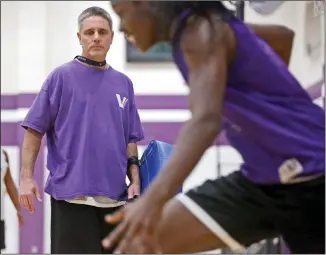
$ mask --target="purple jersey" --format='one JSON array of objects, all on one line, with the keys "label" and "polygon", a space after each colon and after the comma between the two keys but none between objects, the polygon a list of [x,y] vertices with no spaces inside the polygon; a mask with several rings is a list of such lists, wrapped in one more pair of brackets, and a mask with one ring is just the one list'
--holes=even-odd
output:
[{"label": "purple jersey", "polygon": [[128,77],[110,67],[105,70],[97,69],[83,65],[76,60],[74,60],[55,69],[47,78],[22,124],[24,128],[28,127],[47,135],[47,144],[48,150],[47,167],[50,172],[46,185],[45,191],[56,199],[70,199],[82,196],[103,196],[118,200],[125,199],[120,197],[126,189],[127,149],[127,145],[142,140],[144,136],[138,113],[136,108],[133,87],[132,83]]},{"label": "purple jersey", "polygon": [[[297,167],[296,176],[308,176],[325,172],[325,113],[321,108],[313,103],[309,96],[290,72],[285,64],[264,41],[260,39],[240,20],[232,15],[226,15],[226,19],[233,29],[238,42],[236,58],[233,63],[229,66],[226,92],[224,101],[223,126],[230,144],[242,155],[244,162],[241,168],[242,172],[251,180],[258,183],[279,183],[282,178],[281,174],[286,164],[291,164],[286,167]],[[191,11],[185,11],[180,17],[178,29],[173,41],[173,52],[174,60],[185,80],[188,81],[188,69],[180,47],[180,38],[185,25],[185,21]]]}]

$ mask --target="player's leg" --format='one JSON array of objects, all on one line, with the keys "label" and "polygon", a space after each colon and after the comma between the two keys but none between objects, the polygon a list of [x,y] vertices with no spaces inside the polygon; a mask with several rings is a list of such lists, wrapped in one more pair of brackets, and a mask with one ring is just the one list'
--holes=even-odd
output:
[{"label": "player's leg", "polygon": [[95,208],[91,206],[86,205],[69,203],[65,201],[51,198],[51,254],[101,254],[101,244],[99,224],[97,220]]},{"label": "player's leg", "polygon": [[292,185],[288,189],[290,191],[283,209],[286,208],[283,212],[282,220],[279,225],[284,239],[292,253],[297,254],[325,254],[325,177],[323,176],[319,178],[308,182]]},{"label": "player's leg", "polygon": [[226,177],[223,177],[213,181],[207,181],[203,185],[177,197],[168,203],[164,209],[163,218],[159,227],[159,241],[164,253],[193,253],[228,247],[235,252],[240,252],[244,250],[245,246],[269,237],[273,237],[277,235],[270,215],[270,199],[263,194],[255,185],[244,178],[240,172],[236,172]]}]

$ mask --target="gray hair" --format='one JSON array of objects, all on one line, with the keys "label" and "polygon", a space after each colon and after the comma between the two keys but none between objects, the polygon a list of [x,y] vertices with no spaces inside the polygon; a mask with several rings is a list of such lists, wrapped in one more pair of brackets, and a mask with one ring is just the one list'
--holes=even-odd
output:
[{"label": "gray hair", "polygon": [[93,16],[99,16],[107,20],[109,24],[110,29],[112,30],[112,19],[109,13],[101,7],[94,6],[86,9],[78,16],[78,28],[80,32],[82,25],[82,24],[84,21],[86,19]]}]

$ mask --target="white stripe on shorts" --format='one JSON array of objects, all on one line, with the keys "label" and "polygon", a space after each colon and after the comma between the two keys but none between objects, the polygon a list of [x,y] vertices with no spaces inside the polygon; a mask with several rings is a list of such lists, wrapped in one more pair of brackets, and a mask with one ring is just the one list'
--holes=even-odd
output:
[{"label": "white stripe on shorts", "polygon": [[238,253],[242,253],[245,251],[245,247],[243,246],[232,237],[222,228],[218,222],[217,222],[206,212],[196,203],[190,198],[186,195],[181,193],[176,196],[176,198],[202,223],[213,233],[230,248],[233,252]]}]

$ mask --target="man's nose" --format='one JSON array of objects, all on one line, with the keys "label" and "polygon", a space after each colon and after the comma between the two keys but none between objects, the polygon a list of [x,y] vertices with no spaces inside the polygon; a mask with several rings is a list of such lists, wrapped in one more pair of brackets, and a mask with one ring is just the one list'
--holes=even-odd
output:
[{"label": "man's nose", "polygon": [[98,32],[96,31],[94,34],[94,41],[99,41],[100,40],[100,36]]}]

